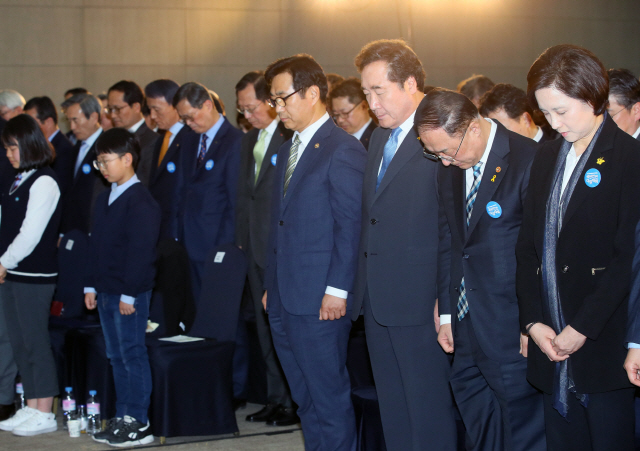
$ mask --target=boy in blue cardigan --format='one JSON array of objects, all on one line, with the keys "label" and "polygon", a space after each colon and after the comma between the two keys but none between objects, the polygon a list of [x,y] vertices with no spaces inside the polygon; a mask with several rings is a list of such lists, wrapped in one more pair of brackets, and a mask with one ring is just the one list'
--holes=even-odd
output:
[{"label": "boy in blue cardigan", "polygon": [[161,216],[160,207],[148,191],[139,181],[135,173],[140,153],[140,147],[134,135],[126,130],[114,128],[101,135],[96,144],[97,158],[94,165],[111,185],[111,189],[100,194],[96,201],[93,214],[93,229],[91,235],[91,276],[85,288],[85,304],[89,310],[98,307],[108,355],[113,369],[116,392],[116,417],[110,420],[105,431],[94,435],[94,440],[116,447],[126,447],[148,444],[154,441],[147,416],[152,384],[145,339],[150,300],[155,276],[155,250],[159,235]]}]

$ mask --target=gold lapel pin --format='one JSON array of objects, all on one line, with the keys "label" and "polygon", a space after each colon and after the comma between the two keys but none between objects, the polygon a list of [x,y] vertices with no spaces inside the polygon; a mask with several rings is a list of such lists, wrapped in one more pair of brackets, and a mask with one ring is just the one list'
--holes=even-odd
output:
[{"label": "gold lapel pin", "polygon": [[498,175],[493,175],[493,177],[491,179],[492,182],[495,182],[495,180],[497,176]]},{"label": "gold lapel pin", "polygon": [[606,161],[602,158],[598,158],[597,160],[597,164],[600,165],[601,165]]},{"label": "gold lapel pin", "polygon": [[319,146],[319,143],[316,143],[314,147],[317,148],[319,148],[320,144]]},{"label": "gold lapel pin", "polygon": [[496,170],[497,173],[501,172],[501,167],[497,167]]}]

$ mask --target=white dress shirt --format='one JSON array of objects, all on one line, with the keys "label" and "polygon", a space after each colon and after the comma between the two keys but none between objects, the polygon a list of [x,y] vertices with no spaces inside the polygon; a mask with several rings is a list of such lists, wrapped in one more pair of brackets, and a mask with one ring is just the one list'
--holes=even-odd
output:
[{"label": "white dress shirt", "polygon": [[130,132],[135,134],[136,132],[142,125],[145,121],[144,120],[144,116],[143,118],[127,130]]},{"label": "white dress shirt", "polygon": [[[272,138],[275,132],[278,125],[278,118],[276,118],[264,129],[260,130],[258,137],[258,141],[262,135],[266,133],[266,136],[264,142],[263,154],[263,158],[266,153],[269,146]],[[258,169],[256,164],[254,162],[254,173]]]},{"label": "white dress shirt", "polygon": [[101,126],[87,139],[82,141],[76,161],[74,173],[74,177],[82,164],[82,162],[102,131]]},{"label": "white dress shirt", "polygon": [[[13,273],[12,269],[16,268],[21,261],[32,253],[39,242],[57,206],[60,196],[60,189],[52,177],[44,175],[38,178],[29,189],[29,197],[25,217],[19,232],[0,259],[0,263],[7,269],[9,273]],[[33,169],[24,173],[18,187],[22,185],[37,169]],[[0,222],[1,220],[1,208],[0,210]]]},{"label": "white dress shirt", "polygon": [[632,136],[633,138],[638,139],[638,138],[640,135],[640,127],[639,127]]},{"label": "white dress shirt", "polygon": [[[398,136],[398,140],[395,152],[394,153],[394,157],[397,152],[403,141],[409,132],[413,129],[415,114],[415,109],[414,112],[406,119],[404,123],[400,125],[401,131]],[[378,175],[381,170],[384,158],[383,158],[380,163]]]},{"label": "white dress shirt", "polygon": [[168,147],[170,147],[177,134],[179,133],[184,126],[184,124],[179,121],[170,127],[168,131],[172,133],[169,139]]},{"label": "white dress shirt", "polygon": [[49,136],[48,141],[51,142],[54,138],[60,131],[61,130],[57,129]]},{"label": "white dress shirt", "polygon": [[353,134],[351,135],[353,136],[359,140],[360,140],[364,132],[372,121],[372,119],[369,119],[365,124],[363,127]]},{"label": "white dress shirt", "polygon": [[537,128],[537,132],[535,136],[533,138],[534,142],[535,141],[539,143],[543,136],[543,132],[542,129],[538,126]]}]

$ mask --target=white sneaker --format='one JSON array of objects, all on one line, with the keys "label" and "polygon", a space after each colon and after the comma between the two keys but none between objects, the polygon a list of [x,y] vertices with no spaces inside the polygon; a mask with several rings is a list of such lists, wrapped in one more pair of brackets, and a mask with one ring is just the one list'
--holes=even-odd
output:
[{"label": "white sneaker", "polygon": [[45,433],[54,432],[57,430],[57,422],[53,413],[46,413],[36,410],[35,409],[35,414],[31,415],[28,419],[13,429],[12,434],[19,436],[31,436]]},{"label": "white sneaker", "polygon": [[14,416],[6,420],[0,422],[0,430],[9,431],[13,431],[15,427],[21,424],[27,420],[35,414],[36,410],[26,406],[25,407],[17,411]]}]

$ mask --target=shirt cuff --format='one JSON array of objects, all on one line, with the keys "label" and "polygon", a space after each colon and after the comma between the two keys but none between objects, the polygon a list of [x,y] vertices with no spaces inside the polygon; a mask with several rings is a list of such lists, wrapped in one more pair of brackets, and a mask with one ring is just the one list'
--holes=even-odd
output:
[{"label": "shirt cuff", "polygon": [[95,289],[96,288],[90,287],[84,287],[84,292],[85,294],[90,293],[98,294],[97,293]]},{"label": "shirt cuff", "polygon": [[631,349],[636,349],[640,348],[640,344],[636,343],[629,342],[628,344],[628,348]]},{"label": "shirt cuff", "polygon": [[11,263],[7,263],[6,260],[5,255],[6,257],[6,253],[1,256],[0,258],[0,264],[6,268],[7,270],[16,269],[14,268],[18,265],[12,265]]},{"label": "shirt cuff", "polygon": [[327,294],[341,298],[346,300],[348,296],[348,292],[344,290],[339,289],[329,286],[328,285],[325,291],[325,294]]},{"label": "shirt cuff", "polygon": [[450,324],[452,322],[451,318],[451,314],[442,314],[444,315],[440,315],[440,325]]},{"label": "shirt cuff", "polygon": [[122,294],[120,298],[120,301],[126,304],[133,305],[134,305],[135,301],[135,297],[129,296]]}]

